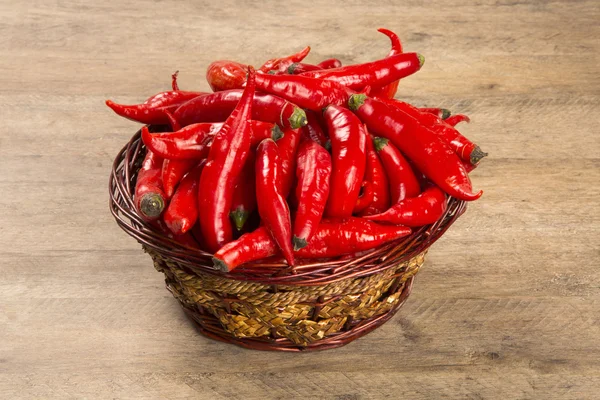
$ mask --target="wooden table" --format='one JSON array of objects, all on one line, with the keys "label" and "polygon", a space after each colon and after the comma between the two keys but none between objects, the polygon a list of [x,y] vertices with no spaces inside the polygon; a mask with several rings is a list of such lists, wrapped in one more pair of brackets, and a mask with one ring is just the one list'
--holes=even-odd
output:
[{"label": "wooden table", "polygon": [[[599,2],[520,1],[368,2],[329,1],[320,6],[305,1],[217,2],[51,0],[30,2],[0,0],[0,106],[3,128],[0,143],[0,398],[247,399],[587,399],[598,398],[600,387],[600,145]],[[486,192],[431,250],[410,298],[395,318],[370,335],[343,348],[320,353],[285,354],[250,351],[199,337],[137,243],[118,228],[108,210],[107,180],[113,158],[138,125],[116,117],[102,104],[107,98],[130,104],[169,87],[171,73],[179,69],[181,87],[205,90],[204,69],[213,59],[234,59],[258,65],[267,58],[294,52],[309,44],[313,47],[309,62],[335,55],[348,65],[385,56],[390,43],[375,29],[384,26],[400,33],[407,51],[418,51],[428,58],[421,72],[401,83],[399,96],[417,105],[440,106],[471,116],[473,122],[460,128],[491,154],[473,174],[474,185]]]}]

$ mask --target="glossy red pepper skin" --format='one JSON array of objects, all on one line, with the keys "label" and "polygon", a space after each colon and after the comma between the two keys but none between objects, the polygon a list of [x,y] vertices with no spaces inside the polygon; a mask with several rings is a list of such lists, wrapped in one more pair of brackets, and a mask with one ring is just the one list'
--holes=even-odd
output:
[{"label": "glossy red pepper skin", "polygon": [[133,105],[124,105],[115,103],[110,100],[106,100],[106,105],[112,109],[117,114],[128,119],[145,124],[169,124],[169,119],[165,111],[172,112],[182,104],[192,99],[206,94],[201,92],[175,91],[161,92],[151,97],[141,104]]},{"label": "glossy red pepper skin", "polygon": [[342,64],[340,60],[336,58],[331,58],[322,61],[316,65],[322,69],[329,69],[342,67]]},{"label": "glossy red pepper skin", "polygon": [[148,150],[137,176],[134,199],[136,208],[139,214],[144,220],[149,221],[157,220],[160,216],[166,207],[167,201],[164,191],[161,178],[163,159],[151,151]]},{"label": "glossy red pepper skin", "polygon": [[[174,116],[181,125],[185,126],[193,123],[206,122],[221,122],[226,120],[234,109],[241,98],[243,90],[235,89],[234,90],[222,91],[196,98],[183,104],[174,111]],[[295,129],[300,127],[306,125],[306,115],[304,111],[295,105],[279,97],[264,93],[256,93],[253,99],[252,111],[252,119],[267,122],[276,123],[283,129]]]},{"label": "glossy red pepper skin", "polygon": [[165,194],[169,200],[173,195],[177,186],[182,179],[194,166],[198,164],[198,160],[180,160],[164,159],[162,169],[162,180]]},{"label": "glossy red pepper skin", "polygon": [[316,65],[309,64],[303,63],[293,63],[286,69],[285,73],[289,74],[296,75],[306,72],[319,70],[323,68]]},{"label": "glossy red pepper skin", "polygon": [[387,173],[390,186],[391,203],[395,204],[407,198],[417,197],[421,192],[419,183],[409,163],[400,152],[393,144],[389,143],[388,139],[376,137],[373,139],[375,148],[384,167]]},{"label": "glossy red pepper skin", "polygon": [[438,108],[423,107],[417,109],[422,113],[427,113],[432,114],[438,118],[444,120],[451,116],[451,114],[450,110],[443,108]]},{"label": "glossy red pepper skin", "polygon": [[297,164],[296,171],[297,185],[295,191],[295,198],[298,204],[293,226],[293,239],[294,251],[305,247],[317,228],[324,212],[329,194],[330,179],[332,168],[331,155],[319,144],[312,141],[305,141],[300,144],[297,155]]},{"label": "glossy red pepper skin", "polygon": [[307,125],[302,128],[302,133],[304,137],[308,138],[313,141],[320,144],[321,146],[325,146],[329,140],[327,136],[324,132],[319,121],[318,115],[314,112],[310,110],[306,112],[307,118]]},{"label": "glossy red pepper skin", "polygon": [[[377,97],[379,96],[389,98],[393,98],[397,91],[399,84],[399,79],[389,84],[382,86],[373,87],[371,90],[370,95]],[[401,42],[398,36],[393,32],[384,28],[379,28],[378,32],[382,33],[390,39],[392,48],[391,49],[387,56],[388,57],[403,53],[403,50]]]},{"label": "glossy red pepper skin", "polygon": [[417,227],[432,224],[439,220],[445,212],[447,207],[446,197],[443,191],[436,186],[432,186],[415,198],[408,198],[393,206],[388,210],[383,213],[364,217],[370,220],[396,224],[400,224],[411,227]]},{"label": "glossy red pepper skin", "polygon": [[308,46],[299,52],[286,57],[278,58],[271,59],[266,62],[257,70],[261,72],[266,73],[273,70],[278,71],[282,69],[286,69],[290,65],[294,63],[301,62],[309,53],[311,49],[310,46]]},{"label": "glossy red pepper skin", "polygon": [[368,215],[380,213],[388,209],[391,204],[390,195],[389,180],[386,172],[373,144],[373,139],[369,136],[366,144],[367,156],[365,176],[365,180],[371,182],[371,189],[373,193],[373,200],[364,211],[361,212],[360,215]]},{"label": "glossy red pepper skin", "polygon": [[196,166],[190,171],[186,175],[181,181],[168,206],[164,214],[163,219],[170,231],[177,235],[182,235],[191,230],[198,220],[198,185],[200,177],[204,164],[204,160],[200,163],[195,162]]},{"label": "glossy red pepper skin", "polygon": [[255,153],[251,151],[241,172],[237,179],[233,194],[232,207],[231,206],[230,216],[237,230],[241,231],[244,227],[251,213],[255,211],[257,206],[255,176]]},{"label": "glossy red pepper skin", "polygon": [[349,109],[332,105],[325,110],[324,117],[330,137],[332,149],[332,169],[329,198],[326,206],[325,215],[329,217],[348,217],[352,215],[359,194],[365,171],[366,161],[366,144],[367,134],[365,128],[359,119]]},{"label": "glossy red pepper skin", "polygon": [[193,249],[201,249],[198,243],[192,235],[192,234],[188,232],[180,235],[175,234],[171,232],[162,219],[157,219],[159,220],[154,220],[149,223],[151,226],[160,232],[165,236],[173,240],[186,247]]},{"label": "glossy red pepper skin", "polygon": [[232,239],[232,228],[229,217],[236,180],[240,173],[249,155],[251,142],[251,120],[254,91],[254,71],[250,68],[246,87],[242,98],[213,141],[206,164],[200,177],[198,201],[199,220],[203,238],[209,251],[214,252]]},{"label": "glossy red pepper skin", "polygon": [[351,93],[348,89],[336,82],[313,78],[301,75],[279,75],[257,74],[256,81],[257,89],[280,97],[292,102],[300,107],[319,112],[326,106],[330,104],[339,105],[344,105]]},{"label": "glossy red pepper skin", "polygon": [[353,211],[353,214],[359,214],[364,211],[367,207],[371,205],[374,199],[373,185],[370,181],[364,180],[361,186],[362,193],[358,198]]},{"label": "glossy red pepper skin", "polygon": [[470,119],[468,116],[461,114],[458,114],[450,116],[444,120],[445,123],[453,127],[457,125],[457,124],[461,122],[465,122],[470,123]]},{"label": "glossy red pepper skin", "polygon": [[280,162],[280,150],[275,142],[270,139],[266,139],[257,146],[255,168],[258,211],[264,225],[266,227],[281,250],[286,260],[289,265],[294,265],[294,258],[292,248],[292,236],[290,211],[285,198],[280,191],[278,183],[278,174],[281,169]]},{"label": "glossy red pepper skin", "polygon": [[279,150],[279,160],[278,183],[280,186],[280,192],[284,198],[287,198],[293,185],[295,169],[296,169],[296,156],[298,147],[300,143],[301,135],[299,130],[286,130],[282,138],[276,142]]},{"label": "glossy red pepper skin", "polygon": [[206,78],[213,92],[235,89],[241,89],[246,80],[247,70],[248,66],[234,61],[224,60],[219,60],[210,64],[206,73]]},{"label": "glossy red pepper skin", "polygon": [[347,66],[335,69],[321,70],[303,73],[299,76],[315,78],[338,83],[348,88],[355,90],[360,90],[367,86],[375,87],[387,85],[416,72],[420,69],[424,61],[424,57],[416,53],[403,53],[368,63]]},{"label": "glossy red pepper skin", "polygon": [[[306,247],[294,252],[300,258],[310,259],[319,258],[331,258],[353,253],[370,250],[408,235],[411,233],[411,229],[404,226],[382,225],[360,218],[351,217],[343,219],[323,219]],[[230,271],[245,263],[264,259],[280,253],[278,247],[265,227],[260,227],[252,233],[243,235],[237,240],[228,244],[216,253],[213,259],[215,267],[223,271]]]},{"label": "glossy red pepper skin", "polygon": [[356,94],[351,97],[348,104],[366,125],[371,132],[389,140],[413,162],[421,172],[448,194],[461,200],[470,201],[478,199],[484,192],[473,193],[469,177],[456,153],[433,132],[425,127],[412,117],[403,111],[389,105],[379,99],[371,98],[363,94]]}]

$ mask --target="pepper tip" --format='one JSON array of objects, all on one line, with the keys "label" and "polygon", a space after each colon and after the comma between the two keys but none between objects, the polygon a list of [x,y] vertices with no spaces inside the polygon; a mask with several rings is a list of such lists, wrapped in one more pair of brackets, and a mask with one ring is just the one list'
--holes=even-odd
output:
[{"label": "pepper tip", "polygon": [[417,56],[419,60],[419,67],[420,69],[423,65],[425,61],[425,57],[422,55],[418,53],[417,52]]},{"label": "pepper tip", "polygon": [[218,270],[222,272],[229,272],[229,269],[227,264],[222,260],[217,258],[218,257],[213,257],[212,259],[214,267]]}]

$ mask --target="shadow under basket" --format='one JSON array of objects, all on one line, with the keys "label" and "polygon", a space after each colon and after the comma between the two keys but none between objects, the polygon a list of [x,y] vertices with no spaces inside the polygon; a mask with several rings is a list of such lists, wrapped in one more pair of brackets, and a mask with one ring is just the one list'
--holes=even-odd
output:
[{"label": "shadow under basket", "polygon": [[[163,233],[141,219],[134,206],[133,197],[137,172],[146,152],[138,131],[115,159],[109,182],[110,209],[120,227],[142,244],[143,248],[152,258],[156,269],[165,274],[166,286],[205,336],[251,349],[289,351],[323,350],[342,346],[368,333],[390,319],[404,303],[411,292],[415,275],[422,265],[429,246],[435,242],[466,209],[466,203],[450,197],[445,215],[434,224],[419,228],[409,236],[353,257],[348,256],[291,267],[284,264],[258,262],[244,265],[227,274],[213,268],[212,254],[186,247],[166,237]],[[155,131],[161,131],[160,127],[151,127]]]}]

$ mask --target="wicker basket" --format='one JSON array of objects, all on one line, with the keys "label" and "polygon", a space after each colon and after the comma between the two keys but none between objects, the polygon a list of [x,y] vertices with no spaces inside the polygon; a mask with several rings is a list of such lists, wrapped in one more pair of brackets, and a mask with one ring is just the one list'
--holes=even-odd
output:
[{"label": "wicker basket", "polygon": [[[167,287],[181,304],[185,311],[197,324],[201,333],[211,338],[253,349],[288,351],[322,350],[342,346],[368,333],[392,317],[410,294],[415,275],[423,263],[426,251],[466,209],[464,202],[449,197],[447,213],[437,223],[418,229],[411,235],[353,258],[347,257],[290,267],[284,264],[271,264],[259,263],[243,266],[230,273],[223,273],[213,268],[211,254],[188,248],[164,236],[141,219],[134,208],[133,197],[136,175],[145,153],[138,131],[115,159],[109,183],[111,211],[120,227],[138,241],[152,258],[156,269],[165,274]],[[156,132],[161,127],[153,127]]]}]

